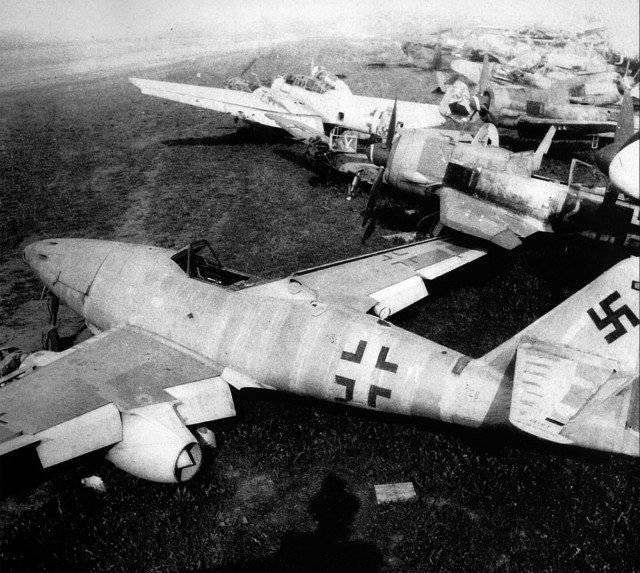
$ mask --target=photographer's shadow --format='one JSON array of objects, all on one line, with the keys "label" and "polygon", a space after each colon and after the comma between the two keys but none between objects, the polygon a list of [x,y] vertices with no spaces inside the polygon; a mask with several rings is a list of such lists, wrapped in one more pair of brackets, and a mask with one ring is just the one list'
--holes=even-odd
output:
[{"label": "photographer's shadow", "polygon": [[282,539],[281,546],[273,561],[273,569],[277,571],[378,571],[382,564],[382,554],[374,543],[362,540],[351,540],[352,526],[360,506],[360,500],[350,489],[346,480],[330,473],[323,481],[320,491],[311,498],[309,505],[309,511],[318,523],[315,532],[303,532],[291,531],[286,533]]}]

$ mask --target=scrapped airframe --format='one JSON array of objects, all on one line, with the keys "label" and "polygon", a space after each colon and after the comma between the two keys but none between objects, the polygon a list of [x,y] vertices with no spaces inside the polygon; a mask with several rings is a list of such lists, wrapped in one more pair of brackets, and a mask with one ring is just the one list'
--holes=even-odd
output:
[{"label": "scrapped airframe", "polygon": [[439,238],[318,267],[267,283],[223,267],[206,242],[196,242],[177,252],[155,247],[86,239],[57,239],[38,241],[25,248],[25,259],[52,295],[82,316],[96,336],[56,356],[54,361],[1,388],[0,455],[29,448],[46,468],[101,448],[116,466],[142,478],[162,482],[180,482],[191,478],[202,464],[198,441],[186,427],[231,416],[235,413],[230,387],[278,390],[371,410],[431,418],[472,427],[511,426],[553,442],[638,456],[639,267],[637,257],[624,260],[536,322],[478,360],[393,326],[387,318],[428,294],[428,281],[483,255],[484,251]]},{"label": "scrapped airframe", "polygon": [[[631,98],[626,95],[613,143],[599,151],[599,166],[613,178],[609,187],[587,186],[581,183],[578,173],[592,166],[573,158],[568,182],[553,181],[536,174],[556,132],[553,125],[535,151],[512,152],[499,146],[499,134],[493,124],[484,124],[471,141],[462,140],[460,132],[432,129],[401,130],[395,138],[392,130],[386,142],[371,144],[370,159],[377,167],[351,161],[350,168],[357,172],[349,194],[362,178],[373,183],[364,215],[364,240],[373,232],[377,221],[376,207],[381,195],[381,184],[386,184],[391,194],[408,199],[424,212],[418,231],[436,233],[444,226],[493,243],[508,250],[519,246],[525,238],[537,232],[581,233],[598,240],[615,244],[636,254],[640,251],[640,204],[638,192],[637,141],[633,141],[634,125]],[[436,199],[436,206],[429,199]]]},{"label": "scrapped airframe", "polygon": [[[348,130],[367,138],[372,135],[384,138],[388,128],[394,100],[353,94],[346,83],[322,67],[314,66],[309,74],[290,74],[274,79],[270,87],[260,86],[253,91],[190,85],[136,78],[130,78],[131,82],[139,88],[143,94],[150,95],[228,114],[241,121],[284,130],[295,139],[306,140],[316,137],[324,138],[328,132],[339,133]],[[424,127],[441,125],[444,121],[436,105],[405,101],[397,101],[397,121],[406,127]]]}]

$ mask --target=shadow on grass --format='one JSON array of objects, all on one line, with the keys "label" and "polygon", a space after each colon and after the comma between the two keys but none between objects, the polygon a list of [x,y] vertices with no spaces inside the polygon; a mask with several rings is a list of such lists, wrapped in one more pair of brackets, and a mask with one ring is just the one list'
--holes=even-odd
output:
[{"label": "shadow on grass", "polygon": [[230,146],[263,143],[281,143],[287,140],[287,136],[282,130],[260,126],[255,127],[242,127],[220,136],[193,137],[176,139],[163,140],[162,143],[170,147],[175,146]]},{"label": "shadow on grass", "polygon": [[346,480],[330,472],[323,480],[321,488],[309,501],[308,510],[318,524],[314,532],[291,530],[284,534],[278,552],[266,559],[236,564],[213,571],[315,571],[337,572],[342,571],[378,571],[383,563],[382,555],[377,545],[366,540],[351,540],[352,526],[361,504],[359,498],[353,493]]}]

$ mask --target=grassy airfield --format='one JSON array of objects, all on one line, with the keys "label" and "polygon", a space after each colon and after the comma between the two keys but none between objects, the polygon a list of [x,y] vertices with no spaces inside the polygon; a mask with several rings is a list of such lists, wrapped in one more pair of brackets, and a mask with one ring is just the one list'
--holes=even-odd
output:
[{"label": "grassy airfield", "polygon": [[[179,486],[149,484],[121,472],[97,455],[49,472],[42,477],[20,476],[24,486],[5,491],[0,501],[0,568],[4,571],[62,570],[131,571],[258,570],[293,563],[285,539],[313,531],[315,524],[308,510],[309,501],[330,471],[344,477],[361,502],[351,529],[358,549],[381,555],[383,571],[468,570],[507,571],[570,570],[627,571],[640,569],[637,531],[640,483],[636,460],[559,448],[517,434],[470,431],[432,422],[379,416],[330,404],[256,392],[236,394],[237,418],[215,426],[220,447],[192,482]],[[360,244],[362,196],[345,202],[345,182],[321,178],[301,161],[303,148],[279,138],[236,133],[231,118],[141,95],[127,80],[128,75],[218,86],[259,53],[267,54],[253,69],[263,78],[307,70],[311,59],[344,75],[355,93],[435,102],[432,74],[405,68],[365,69],[371,45],[341,41],[286,44],[263,50],[245,50],[151,67],[130,63],[110,67],[108,74],[62,75],[31,88],[4,84],[0,98],[0,342],[37,350],[46,319],[38,285],[20,259],[21,249],[32,240],[59,235],[150,243],[177,248],[196,238],[207,238],[227,266],[270,277],[387,246],[379,231],[364,249]],[[476,358],[506,340],[624,256],[589,240],[536,237],[513,255],[499,254],[445,279],[434,296],[394,317],[394,323]],[[412,503],[377,506],[373,484],[413,480],[419,497]],[[570,157],[557,153],[544,161],[545,174],[566,177]],[[80,486],[80,478],[94,474],[102,476],[109,491],[102,495]],[[78,318],[65,312],[60,334],[72,336],[79,326]],[[13,470],[6,464],[0,468],[5,476]]]}]

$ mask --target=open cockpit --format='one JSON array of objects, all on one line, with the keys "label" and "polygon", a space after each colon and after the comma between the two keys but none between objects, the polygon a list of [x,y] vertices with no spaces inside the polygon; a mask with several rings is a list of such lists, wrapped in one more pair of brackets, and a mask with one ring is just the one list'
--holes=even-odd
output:
[{"label": "open cockpit", "polygon": [[233,289],[241,289],[253,285],[257,282],[255,277],[223,266],[210,244],[205,240],[198,240],[191,243],[171,257],[172,259],[189,277],[220,286]]}]

